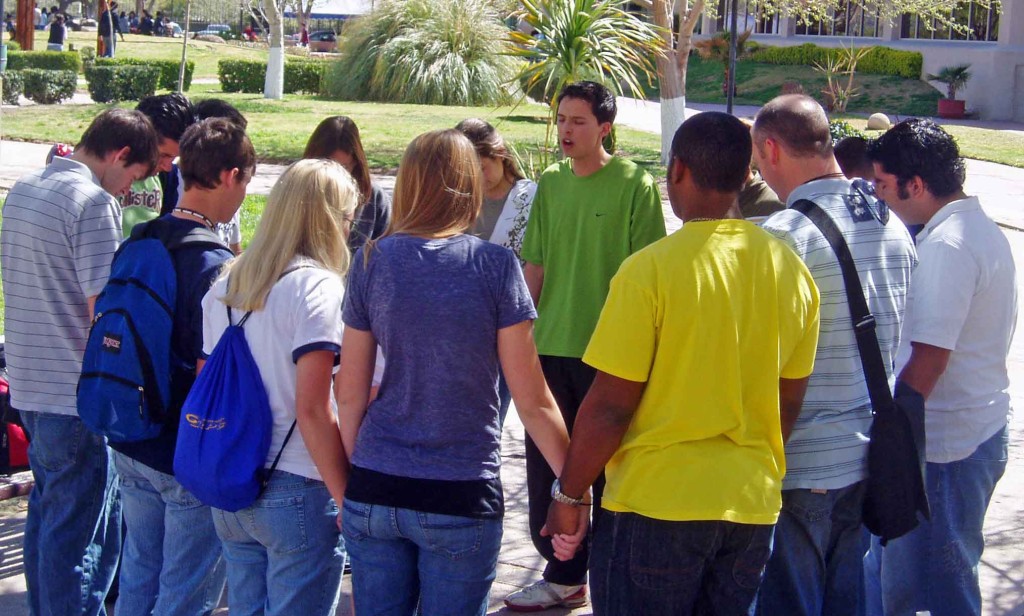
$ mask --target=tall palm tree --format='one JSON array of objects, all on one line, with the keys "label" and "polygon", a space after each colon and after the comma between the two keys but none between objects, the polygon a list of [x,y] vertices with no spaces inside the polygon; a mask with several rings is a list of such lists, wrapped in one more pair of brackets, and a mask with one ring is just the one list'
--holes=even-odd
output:
[{"label": "tall palm tree", "polygon": [[522,0],[523,9],[516,14],[527,24],[530,35],[516,29],[510,33],[509,54],[527,61],[517,76],[527,91],[540,90],[551,108],[546,141],[550,152],[556,107],[555,96],[566,84],[585,79],[603,83],[617,93],[643,98],[642,78],[650,85],[656,73],[655,58],[664,53],[664,42],[659,29],[624,10],[625,0]]}]

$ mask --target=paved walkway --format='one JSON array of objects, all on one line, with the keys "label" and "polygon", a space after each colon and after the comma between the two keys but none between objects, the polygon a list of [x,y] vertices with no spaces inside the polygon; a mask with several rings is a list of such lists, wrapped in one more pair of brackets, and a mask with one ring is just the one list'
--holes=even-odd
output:
[{"label": "paved walkway", "polygon": [[[1005,475],[997,487],[985,526],[987,547],[980,571],[985,616],[1024,616],[1024,520],[1024,425],[1018,420],[1011,424],[1010,461]],[[491,595],[491,614],[506,613],[501,602],[504,595],[539,578],[544,563],[531,546],[528,530],[522,427],[515,413],[510,413],[504,434],[502,455],[507,514],[497,576]],[[1024,233],[1017,231],[1024,228],[1024,170],[986,162],[968,161],[967,193],[979,195],[986,210],[1005,228],[1018,265],[1018,284],[1024,289]],[[24,499],[0,508],[0,614],[19,616],[26,614],[24,578],[22,574],[20,546],[24,523]],[[0,195],[23,174],[40,166],[49,148],[45,145],[0,141]],[[660,112],[654,103],[639,104],[634,101],[620,101],[620,123],[655,132],[660,129]],[[1024,408],[1024,336],[1017,336],[1012,347],[1010,361],[1012,399],[1016,408]],[[251,194],[267,194],[284,166],[260,164],[250,188]],[[338,615],[349,616],[349,582],[346,576]],[[577,610],[549,610],[541,614],[591,615],[590,607]],[[665,203],[666,219],[671,231],[680,226]],[[380,177],[386,190],[393,188],[394,177]],[[737,113],[752,115],[757,108],[739,108]]]}]

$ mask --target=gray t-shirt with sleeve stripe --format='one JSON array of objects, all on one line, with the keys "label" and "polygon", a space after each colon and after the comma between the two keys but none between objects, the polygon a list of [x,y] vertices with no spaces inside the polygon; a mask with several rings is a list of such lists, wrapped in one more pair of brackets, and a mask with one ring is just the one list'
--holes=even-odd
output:
[{"label": "gray t-shirt with sleeve stripe", "polygon": [[45,168],[22,177],[10,190],[3,207],[3,224],[0,233],[0,256],[5,304],[6,356],[8,364],[12,406],[19,410],[76,415],[76,390],[90,325],[87,298],[99,294],[107,280],[113,255],[121,239],[121,213],[117,200],[100,186],[99,180],[88,167],[78,161],[57,157]]}]

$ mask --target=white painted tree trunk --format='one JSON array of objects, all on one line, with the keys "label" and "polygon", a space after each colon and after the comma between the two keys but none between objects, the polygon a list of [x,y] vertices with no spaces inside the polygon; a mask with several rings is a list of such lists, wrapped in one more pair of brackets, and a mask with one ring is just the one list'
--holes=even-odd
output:
[{"label": "white painted tree trunk", "polygon": [[278,4],[279,0],[270,0],[265,3],[267,20],[269,24],[270,34],[270,45],[264,91],[265,98],[272,99],[283,99],[284,70],[285,56],[283,42],[283,24],[281,8]]},{"label": "white painted tree trunk", "polygon": [[660,102],[661,118],[661,155],[663,164],[667,164],[670,158],[672,141],[675,133],[678,128],[685,120],[685,95],[669,99],[663,97]]}]

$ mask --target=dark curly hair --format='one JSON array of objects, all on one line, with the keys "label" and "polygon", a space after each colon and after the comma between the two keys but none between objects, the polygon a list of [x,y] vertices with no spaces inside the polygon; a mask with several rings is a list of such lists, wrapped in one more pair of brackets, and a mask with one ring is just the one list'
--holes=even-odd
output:
[{"label": "dark curly hair", "polygon": [[954,138],[937,124],[931,120],[915,118],[901,121],[869,145],[868,156],[872,162],[879,164],[885,172],[896,176],[899,198],[907,198],[906,183],[915,177],[919,177],[932,195],[939,198],[948,197],[962,190],[966,175],[965,165]]},{"label": "dark curly hair", "polygon": [[614,93],[603,85],[592,81],[578,81],[565,86],[557,98],[558,105],[563,99],[568,98],[580,99],[588,103],[599,124],[608,123],[614,123],[617,113],[617,107]]},{"label": "dark curly hair", "polygon": [[192,103],[183,95],[178,93],[150,96],[142,99],[135,109],[145,114],[152,122],[161,137],[173,141],[178,142],[187,129],[196,122],[196,115]]}]

